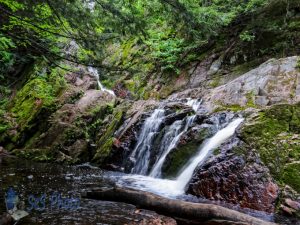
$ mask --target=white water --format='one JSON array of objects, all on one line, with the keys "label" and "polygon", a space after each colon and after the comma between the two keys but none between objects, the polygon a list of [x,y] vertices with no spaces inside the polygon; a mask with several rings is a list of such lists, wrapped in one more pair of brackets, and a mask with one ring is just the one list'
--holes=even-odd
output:
[{"label": "white water", "polygon": [[242,118],[237,118],[239,119],[236,119],[230,123],[224,128],[220,130],[211,138],[206,142],[200,150],[197,156],[196,156],[190,160],[188,165],[177,178],[177,188],[183,192],[185,187],[188,183],[192,177],[194,171],[199,164],[203,163],[205,159],[206,159],[210,152],[218,147],[225,141],[233,135],[236,129],[243,120]]},{"label": "white water", "polygon": [[196,113],[197,113],[197,112],[199,108],[202,103],[202,99],[193,99],[189,98],[186,100],[188,100],[186,104],[186,105],[191,106]]},{"label": "white water", "polygon": [[188,164],[178,177],[174,180],[161,179],[139,175],[131,175],[120,177],[118,182],[119,184],[128,186],[142,190],[148,191],[165,196],[170,197],[175,197],[181,195],[185,193],[185,188],[188,183],[192,177],[193,173],[197,166],[204,162],[211,152],[218,147],[234,134],[236,128],[240,125],[243,120],[242,118],[238,118],[231,122],[224,128],[220,130],[203,145],[197,155],[190,160]]},{"label": "white water", "polygon": [[88,67],[88,71],[95,76],[96,80],[97,80],[98,88],[102,91],[106,92],[114,96],[115,96],[115,93],[113,91],[106,88],[101,84],[98,71],[97,69],[92,67]]},{"label": "white water", "polygon": [[170,131],[164,136],[167,137],[168,137],[168,133],[171,133],[175,128],[175,136],[172,140],[171,138],[171,142],[169,145],[165,145],[165,144],[163,141],[162,144],[164,147],[169,146],[163,153],[159,159],[154,165],[152,170],[149,176],[154,177],[161,177],[161,169],[164,163],[167,156],[171,150],[175,148],[180,138],[188,129],[192,124],[193,123],[196,116],[194,115],[188,117],[183,131],[179,133],[179,129],[180,131],[182,121],[175,121],[171,127],[170,126]]},{"label": "white water", "polygon": [[137,144],[130,157],[132,161],[135,161],[135,164],[131,172],[131,173],[140,174],[146,174],[148,170],[148,166],[150,157],[150,152],[153,139],[155,134],[157,133],[160,126],[163,121],[165,111],[162,109],[156,109],[152,114],[151,116],[147,118],[143,126],[140,136],[139,136]]}]

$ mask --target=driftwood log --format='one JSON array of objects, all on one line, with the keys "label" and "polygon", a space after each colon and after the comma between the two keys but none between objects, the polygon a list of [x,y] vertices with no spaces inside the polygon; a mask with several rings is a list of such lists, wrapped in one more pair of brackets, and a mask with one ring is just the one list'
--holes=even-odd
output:
[{"label": "driftwood log", "polygon": [[83,194],[82,197],[91,199],[111,201],[122,202],[132,204],[138,207],[150,210],[155,211],[160,214],[168,216],[185,220],[197,221],[201,222],[206,222],[214,220],[232,222],[232,224],[266,225],[274,225],[274,223],[268,222],[237,211],[213,204],[195,203],[188,202],[180,200],[169,199],[161,196],[143,191],[122,187],[115,187],[111,188],[99,189],[94,189]]}]

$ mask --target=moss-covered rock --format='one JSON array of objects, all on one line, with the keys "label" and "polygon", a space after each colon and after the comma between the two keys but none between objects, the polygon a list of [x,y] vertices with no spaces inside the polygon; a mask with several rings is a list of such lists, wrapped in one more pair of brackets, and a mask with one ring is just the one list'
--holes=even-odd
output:
[{"label": "moss-covered rock", "polygon": [[300,128],[299,116],[300,104],[293,105],[283,104],[281,105],[276,105],[260,112],[255,118],[248,121],[241,131],[241,137],[250,147],[257,150],[262,160],[269,168],[272,174],[279,183],[289,185],[299,192],[300,190],[297,180],[300,180],[299,171],[295,168],[299,168],[296,162],[300,160],[300,134],[299,136]]},{"label": "moss-covered rock", "polygon": [[187,162],[191,159],[193,155],[195,155],[203,141],[211,135],[210,129],[207,127],[201,127],[200,129],[194,130],[189,131],[187,134],[182,137],[177,147],[171,151],[168,155],[162,168],[162,176],[166,178],[175,178],[176,176]]},{"label": "moss-covered rock", "polygon": [[107,157],[108,157],[112,149],[113,144],[114,140],[114,133],[118,128],[121,124],[124,112],[123,109],[117,108],[116,108],[113,113],[114,114],[110,115],[106,118],[107,122],[107,123],[106,127],[102,130],[100,136],[99,134],[99,139],[97,142],[97,149],[95,154],[92,160],[98,163],[102,163],[105,159]]},{"label": "moss-covered rock", "polygon": [[[300,188],[300,163],[299,161],[297,162],[290,163],[285,165],[283,171],[282,180],[285,184],[289,184],[292,187],[299,192]],[[300,218],[300,215],[299,216]]]},{"label": "moss-covered rock", "polygon": [[43,162],[53,161],[55,158],[55,153],[50,149],[44,148],[46,149],[15,149],[12,153],[19,157],[27,159],[36,161]]}]

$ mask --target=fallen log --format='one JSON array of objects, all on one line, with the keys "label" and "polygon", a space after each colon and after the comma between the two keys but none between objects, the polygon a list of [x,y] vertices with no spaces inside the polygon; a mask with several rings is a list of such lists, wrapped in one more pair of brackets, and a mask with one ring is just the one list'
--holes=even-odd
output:
[{"label": "fallen log", "polygon": [[196,221],[203,222],[212,220],[216,220],[231,221],[235,223],[243,224],[260,225],[274,225],[274,223],[268,222],[224,207],[212,204],[196,203],[188,202],[180,200],[170,199],[163,197],[159,196],[155,194],[123,187],[114,187],[112,188],[98,189],[94,189],[83,194],[82,197],[91,199],[111,201],[123,202],[135,205],[139,208],[142,208],[150,210],[155,211],[160,214],[177,218],[181,218]]}]

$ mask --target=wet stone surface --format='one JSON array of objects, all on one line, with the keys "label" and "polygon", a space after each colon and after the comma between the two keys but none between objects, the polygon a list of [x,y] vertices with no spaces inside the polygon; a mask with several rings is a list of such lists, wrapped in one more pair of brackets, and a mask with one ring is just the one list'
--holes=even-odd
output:
[{"label": "wet stone surface", "polygon": [[[28,216],[22,219],[18,224],[111,224],[115,225],[122,224],[176,224],[176,221],[170,218],[162,216],[147,210],[138,210],[135,206],[123,203],[120,203],[82,199],[79,195],[89,188],[112,186],[108,182],[103,180],[102,176],[103,172],[101,170],[92,168],[88,166],[72,167],[38,163],[28,162],[14,158],[2,158],[0,161],[0,181],[1,185],[0,192],[0,215],[6,211],[4,196],[8,188],[11,187],[17,192],[21,202],[18,207],[29,211],[28,208],[32,208],[33,202],[28,200],[29,196],[32,195],[37,199],[46,194],[45,209],[41,201],[38,205],[41,210],[31,210]],[[51,208],[50,197],[55,192],[61,193],[62,197],[66,198],[80,198],[80,208],[74,210],[66,209],[58,209],[57,205]],[[39,207],[33,207],[36,209]]]}]

